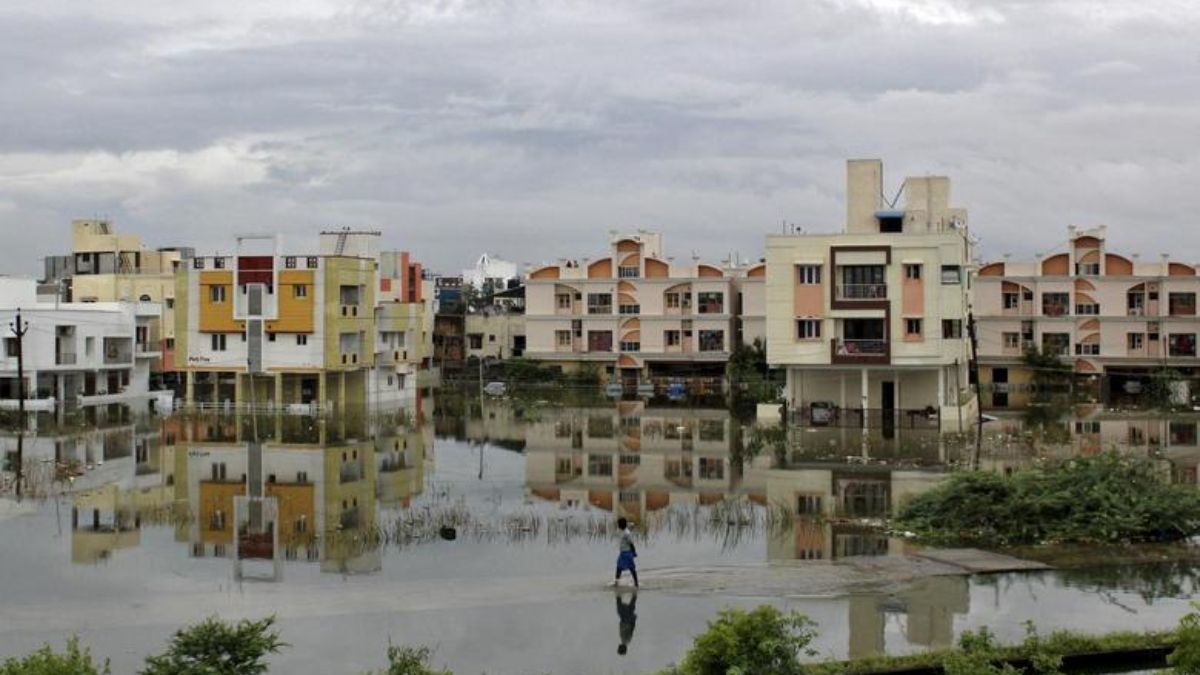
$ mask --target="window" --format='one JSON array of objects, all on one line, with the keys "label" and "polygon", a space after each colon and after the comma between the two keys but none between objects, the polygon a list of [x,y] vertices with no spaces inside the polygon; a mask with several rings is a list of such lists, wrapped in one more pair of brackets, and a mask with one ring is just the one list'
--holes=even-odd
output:
[{"label": "window", "polygon": [[296,334],[296,342],[297,346],[303,346],[307,345],[308,336],[304,334]]},{"label": "window", "polygon": [[488,339],[489,337],[489,343],[494,343],[495,341],[495,335],[493,334],[489,334]]},{"label": "window", "polygon": [[724,461],[720,458],[700,457],[698,469],[700,478],[704,480],[723,480],[724,476]]},{"label": "window", "polygon": [[806,285],[813,285],[821,283],[821,265],[796,265],[797,277],[797,284]]},{"label": "window", "polygon": [[636,304],[623,304],[619,306],[619,313],[625,315],[634,315],[640,313],[640,305]]},{"label": "window", "polygon": [[904,264],[904,271],[905,279],[914,280],[920,280],[922,277],[922,264]]},{"label": "window", "polygon": [[1100,346],[1098,342],[1096,343],[1077,343],[1075,346],[1075,351],[1076,355],[1085,356],[1096,356],[1100,354]]},{"label": "window", "polygon": [[1019,333],[1013,332],[1006,332],[1002,334],[1003,347],[1007,350],[1015,350],[1020,348],[1020,337]]},{"label": "window", "polygon": [[225,269],[225,258],[221,257],[213,257],[213,265],[214,269]]},{"label": "window", "polygon": [[224,334],[211,334],[211,347],[212,351],[225,351],[227,347],[227,336]]},{"label": "window", "polygon": [[1076,315],[1099,315],[1099,304],[1093,302],[1089,303],[1076,303]]},{"label": "window", "polygon": [[295,269],[296,267],[297,261],[295,256],[287,256],[284,260],[286,269]]},{"label": "window", "polygon": [[19,348],[18,338],[12,337],[10,338],[5,338],[5,355],[9,358],[14,358],[18,356]]},{"label": "window", "polygon": [[845,299],[865,300],[872,299],[887,299],[887,288],[885,280],[885,269],[883,265],[848,265],[839,267],[839,274],[841,278],[841,285],[838,290],[838,297]]},{"label": "window", "polygon": [[1144,348],[1144,334],[1140,333],[1127,333],[1127,348],[1130,350],[1140,350]]},{"label": "window", "polygon": [[570,293],[560,293],[556,295],[556,305],[558,309],[570,309],[572,302]]},{"label": "window", "polygon": [[165,304],[166,308],[170,309],[174,308],[174,298],[166,298],[165,300]]},{"label": "window", "polygon": [[1076,275],[1095,276],[1100,274],[1100,263],[1076,263]]},{"label": "window", "polygon": [[1100,420],[1080,420],[1075,422],[1075,434],[1097,434],[1101,432]]},{"label": "window", "polygon": [[670,292],[665,294],[665,304],[667,308],[680,308],[680,294],[676,292]]},{"label": "window", "polygon": [[1127,294],[1127,314],[1131,316],[1139,316],[1144,313],[1145,295],[1143,292],[1131,292]]},{"label": "window", "polygon": [[588,314],[612,314],[612,296],[608,293],[589,293],[587,297],[588,305]]},{"label": "window", "polygon": [[1042,336],[1042,351],[1047,354],[1059,356],[1065,356],[1069,354],[1070,336],[1068,333],[1044,333]]},{"label": "window", "polygon": [[797,329],[797,339],[802,340],[820,339],[821,335],[821,327],[822,321],[818,319],[800,319],[796,321]]},{"label": "window", "polygon": [[1177,356],[1192,357],[1196,356],[1196,334],[1170,334],[1168,338],[1169,352],[1169,356]]},{"label": "window", "polygon": [[271,342],[275,342],[276,340],[276,333],[272,332],[271,332],[267,334],[268,336],[268,341]]},{"label": "window", "polygon": [[200,257],[192,258],[192,265],[193,269],[201,270],[205,268],[204,259]]},{"label": "window", "polygon": [[664,344],[668,347],[676,347],[681,345],[681,334],[679,330],[668,330],[664,332]]},{"label": "window", "polygon": [[226,298],[226,287],[222,285],[214,285],[209,287],[209,292],[210,302],[216,304],[225,302]]},{"label": "window", "polygon": [[619,343],[620,351],[625,352],[636,352],[640,351],[640,342],[624,341]]},{"label": "window", "polygon": [[618,278],[635,278],[639,276],[639,270],[637,266],[618,266]]},{"label": "window", "polygon": [[1196,315],[1196,294],[1192,292],[1172,292],[1168,294],[1168,304],[1169,314],[1173,316],[1192,316]]},{"label": "window", "polygon": [[483,343],[483,338],[482,334],[468,334],[469,347],[470,349],[477,350],[482,349]]},{"label": "window", "polygon": [[609,455],[595,454],[588,454],[588,474],[595,476],[611,476],[613,472],[612,463],[612,457]]},{"label": "window", "polygon": [[1004,292],[1002,295],[1004,309],[1017,309],[1019,306],[1019,295],[1015,292]]},{"label": "window", "polygon": [[303,284],[294,284],[293,287],[293,297],[298,298],[303,298],[307,297],[307,285]]},{"label": "window", "polygon": [[822,514],[822,495],[815,495],[797,494],[797,504],[796,515],[807,516]]},{"label": "window", "polygon": [[724,351],[724,331],[720,330],[699,330],[699,347],[700,351]]},{"label": "window", "polygon": [[555,330],[556,340],[556,345],[559,347],[571,347],[571,332],[568,330]]},{"label": "window", "polygon": [[613,345],[612,331],[588,331],[588,351],[593,352],[611,352]]},{"label": "window", "polygon": [[922,319],[918,318],[907,318],[905,321],[905,329],[906,335],[913,336],[918,336],[922,335]]},{"label": "window", "polygon": [[962,281],[962,271],[961,266],[953,265],[943,265],[941,268],[941,284],[960,284]]},{"label": "window", "polygon": [[697,297],[700,314],[720,314],[724,312],[723,303],[723,293],[719,292],[700,292]]},{"label": "window", "polygon": [[942,337],[945,339],[962,339],[962,321],[957,319],[942,320]]},{"label": "window", "polygon": [[1047,292],[1042,294],[1042,311],[1045,316],[1064,316],[1068,314],[1070,304],[1069,293],[1065,292]]},{"label": "window", "polygon": [[318,257],[314,256],[310,256],[306,258],[306,267],[310,269],[316,269],[318,266]]}]

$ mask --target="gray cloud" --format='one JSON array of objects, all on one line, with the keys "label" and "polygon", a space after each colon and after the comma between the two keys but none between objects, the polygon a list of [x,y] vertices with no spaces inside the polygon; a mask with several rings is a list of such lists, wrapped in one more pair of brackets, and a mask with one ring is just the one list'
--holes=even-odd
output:
[{"label": "gray cloud", "polygon": [[843,163],[846,157],[881,156],[893,187],[907,174],[944,173],[953,177],[956,201],[969,208],[985,256],[1033,254],[1059,243],[1067,225],[1108,224],[1113,245],[1150,255],[1168,250],[1185,259],[1200,260],[1192,219],[1200,209],[1200,127],[1200,9],[1181,1],[1118,5],[1102,1],[824,0],[818,2],[610,1],[311,0],[269,3],[162,3],[146,0],[50,1],[10,0],[0,14],[0,154],[0,230],[23,244],[0,248],[0,270],[34,272],[33,257],[65,250],[70,218],[103,213],[155,245],[192,244],[205,251],[228,249],[237,231],[277,229],[296,247],[307,245],[320,228],[344,224],[382,227],[391,246],[411,249],[433,267],[454,272],[485,249],[525,263],[594,252],[610,228],[641,227],[662,230],[674,256],[760,255],[764,236],[785,221],[830,231],[841,223]]}]

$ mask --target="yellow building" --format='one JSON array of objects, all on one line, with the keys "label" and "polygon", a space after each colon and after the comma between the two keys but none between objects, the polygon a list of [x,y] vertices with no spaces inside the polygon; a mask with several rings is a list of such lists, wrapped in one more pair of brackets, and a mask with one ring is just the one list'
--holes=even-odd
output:
[{"label": "yellow building", "polygon": [[162,305],[161,320],[156,318],[143,328],[139,328],[138,344],[162,354],[152,368],[157,380],[160,375],[169,382],[173,380],[175,324],[174,316],[175,272],[183,260],[191,255],[191,249],[177,247],[153,249],[146,247],[137,235],[118,234],[111,221],[103,219],[77,219],[72,222],[72,249],[70,255],[46,257],[44,261],[45,271],[44,286],[64,302],[129,302],[158,303]]}]

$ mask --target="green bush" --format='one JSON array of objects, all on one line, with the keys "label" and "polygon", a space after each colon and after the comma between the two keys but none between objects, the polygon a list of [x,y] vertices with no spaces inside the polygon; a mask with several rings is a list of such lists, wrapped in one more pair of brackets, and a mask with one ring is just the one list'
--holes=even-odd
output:
[{"label": "green bush", "polygon": [[[1177,641],[1176,647],[1168,658],[1168,662],[1172,667],[1172,672],[1182,675],[1200,675],[1200,612],[1192,611],[1182,618],[1176,631]],[[1200,605],[1193,603],[1193,608],[1200,609]]]},{"label": "green bush", "polygon": [[9,658],[0,664],[0,675],[108,675],[110,672],[108,659],[99,665],[94,661],[87,647],[81,648],[77,637],[72,636],[67,641],[65,654],[58,654],[47,644],[23,658]]},{"label": "green bush", "polygon": [[807,648],[816,635],[813,622],[803,615],[794,612],[786,614],[772,606],[764,605],[753,610],[727,609],[721,611],[716,620],[709,622],[707,630],[695,638],[692,648],[686,654],[681,664],[665,671],[664,675],[791,675],[803,672],[800,656],[815,656],[816,652]]},{"label": "green bush", "polygon": [[427,647],[403,647],[390,645],[387,652],[389,664],[388,669],[379,675],[454,675],[449,669],[434,669],[429,664],[433,652]]},{"label": "green bush", "polygon": [[272,628],[276,620],[272,616],[257,621],[247,620],[231,623],[212,617],[192,626],[178,630],[172,637],[166,651],[162,655],[148,657],[142,675],[259,675],[269,670],[264,658],[277,652],[287,645],[280,640],[278,632]]},{"label": "green bush", "polygon": [[920,539],[936,543],[998,545],[1176,540],[1200,533],[1200,492],[1168,482],[1159,466],[1149,460],[1107,453],[1093,457],[1074,459],[1017,472],[1009,477],[983,472],[961,473],[905,506],[893,523],[896,528],[912,531]]}]

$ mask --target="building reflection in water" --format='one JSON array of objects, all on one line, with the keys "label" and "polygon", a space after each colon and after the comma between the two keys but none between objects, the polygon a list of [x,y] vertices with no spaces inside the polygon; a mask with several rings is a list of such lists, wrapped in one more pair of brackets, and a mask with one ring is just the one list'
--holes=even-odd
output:
[{"label": "building reflection in water", "polygon": [[[135,434],[132,426],[78,438],[75,443],[59,443],[54,455],[59,464],[74,466],[72,521],[72,560],[80,563],[105,559],[115,550],[139,544],[142,522],[173,523],[176,541],[185,544],[193,557],[223,557],[235,562],[265,560],[276,566],[269,578],[279,578],[282,561],[302,561],[319,564],[322,571],[349,574],[375,572],[381,568],[380,534],[376,525],[379,509],[408,506],[422,491],[432,429],[422,424],[364,416],[325,421],[311,417],[278,415],[254,418],[196,417],[152,420],[154,433]],[[121,447],[132,438],[136,453],[104,453],[104,461],[96,461],[97,445],[105,449]],[[126,437],[121,443],[108,440],[111,436]]]}]

